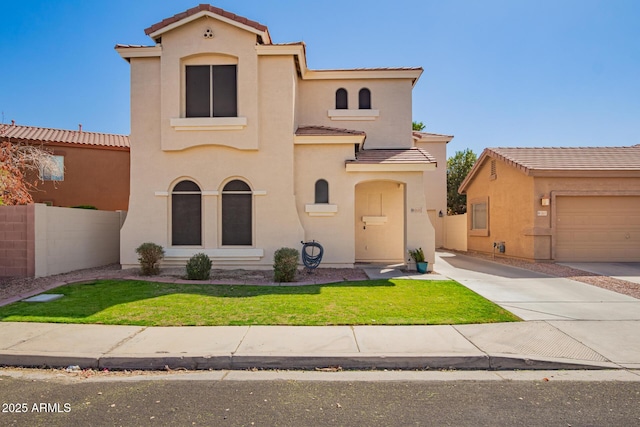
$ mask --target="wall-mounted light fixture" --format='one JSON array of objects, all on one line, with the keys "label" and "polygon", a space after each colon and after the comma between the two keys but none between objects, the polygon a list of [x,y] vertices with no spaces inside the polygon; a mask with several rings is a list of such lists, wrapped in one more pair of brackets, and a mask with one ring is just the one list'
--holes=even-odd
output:
[{"label": "wall-mounted light fixture", "polygon": [[550,204],[550,198],[546,196],[545,196],[541,198],[541,205],[544,206],[549,206]]},{"label": "wall-mounted light fixture", "polygon": [[438,215],[441,219],[444,215],[443,216],[443,212],[441,209],[438,214]]}]

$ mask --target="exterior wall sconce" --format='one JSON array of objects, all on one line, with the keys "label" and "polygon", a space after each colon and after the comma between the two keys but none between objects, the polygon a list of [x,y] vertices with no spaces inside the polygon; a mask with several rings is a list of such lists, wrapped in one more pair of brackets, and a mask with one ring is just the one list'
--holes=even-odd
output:
[{"label": "exterior wall sconce", "polygon": [[439,217],[442,218],[444,216],[442,210],[440,210],[438,214]]},{"label": "exterior wall sconce", "polygon": [[549,206],[550,204],[550,198],[545,196],[541,198],[541,205],[544,206]]}]

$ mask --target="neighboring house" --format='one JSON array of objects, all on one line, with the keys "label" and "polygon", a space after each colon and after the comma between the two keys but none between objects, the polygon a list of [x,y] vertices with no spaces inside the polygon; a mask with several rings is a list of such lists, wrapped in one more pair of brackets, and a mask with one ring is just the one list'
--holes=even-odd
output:
[{"label": "neighboring house", "polygon": [[540,148],[486,148],[458,190],[467,196],[468,228],[468,250],[533,260],[606,262],[640,261],[640,144],[632,147]]},{"label": "neighboring house", "polygon": [[340,70],[312,70],[307,67],[304,43],[273,44],[266,26],[209,5],[200,5],[149,27],[145,31],[155,42],[154,46],[116,45],[116,50],[131,66],[131,196],[128,216],[121,232],[121,262],[124,268],[138,265],[135,248],[147,240],[162,245],[166,251],[164,265],[180,265],[197,252],[207,253],[218,267],[271,268],[274,252],[281,247],[301,248],[300,241],[316,240],[324,246],[323,267],[351,266],[356,262],[407,263],[407,249],[423,247],[432,269],[436,234],[429,217],[446,210],[446,143],[452,137],[412,132],[412,89],[422,72],[422,68],[387,68]]},{"label": "neighboring house", "polygon": [[12,124],[1,126],[0,141],[29,144],[40,146],[53,152],[59,167],[55,172],[44,170],[37,176],[27,178],[33,181],[38,181],[36,190],[31,193],[35,203],[42,203],[53,206],[69,207],[81,205],[89,205],[101,210],[127,210],[129,195],[129,136],[70,130],[54,129]]}]

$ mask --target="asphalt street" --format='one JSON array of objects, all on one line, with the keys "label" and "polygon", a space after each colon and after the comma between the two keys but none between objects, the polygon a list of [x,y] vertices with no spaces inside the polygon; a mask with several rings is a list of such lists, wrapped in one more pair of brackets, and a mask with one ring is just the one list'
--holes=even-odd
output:
[{"label": "asphalt street", "polygon": [[338,425],[405,426],[631,426],[640,424],[640,381],[589,381],[557,380],[550,374],[537,373],[537,379],[421,381],[407,380],[373,381],[341,379],[337,381],[309,381],[292,379],[257,381],[217,380],[151,379],[146,377],[114,378],[98,381],[77,379],[72,381],[52,375],[36,379],[0,375],[0,400],[3,410],[0,414],[0,426],[132,425],[141,426],[175,425],[282,426],[333,426]]}]

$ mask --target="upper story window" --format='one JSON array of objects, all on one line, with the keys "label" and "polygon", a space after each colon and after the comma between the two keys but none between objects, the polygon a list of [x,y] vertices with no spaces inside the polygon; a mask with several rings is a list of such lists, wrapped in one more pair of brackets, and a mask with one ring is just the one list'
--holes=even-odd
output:
[{"label": "upper story window", "polygon": [[186,117],[237,117],[237,65],[188,65],[185,72],[186,82]]},{"label": "upper story window", "polygon": [[40,179],[43,181],[64,181],[64,156],[58,155],[54,155],[51,162],[43,166],[40,171]]},{"label": "upper story window", "polygon": [[371,109],[371,93],[369,89],[367,88],[362,88],[359,92],[359,109]]},{"label": "upper story window", "polygon": [[336,97],[335,108],[338,109],[348,109],[348,94],[346,90],[347,89],[341,88],[336,91]]},{"label": "upper story window", "polygon": [[329,204],[329,186],[327,181],[323,179],[319,179],[315,184],[315,204]]}]

